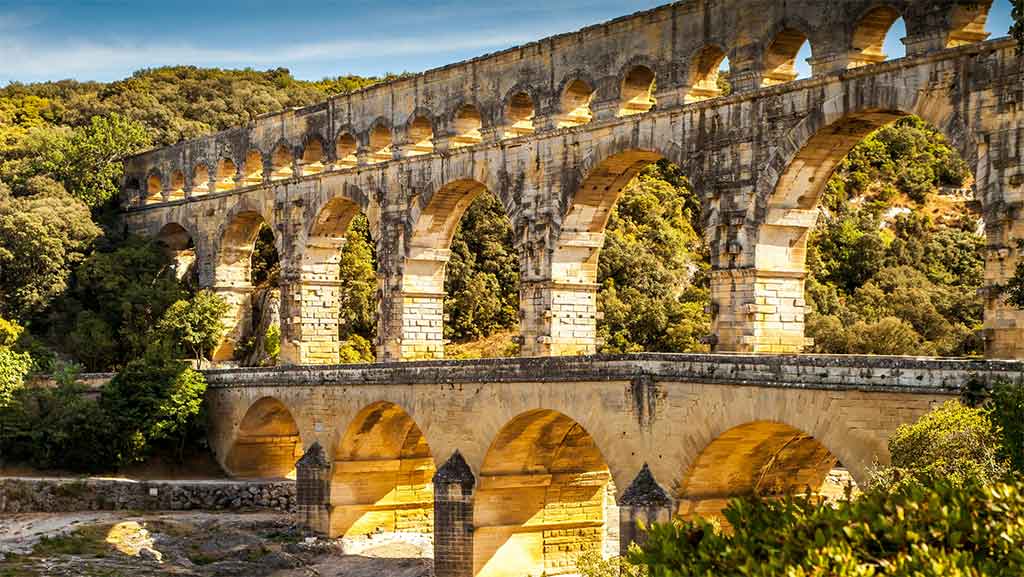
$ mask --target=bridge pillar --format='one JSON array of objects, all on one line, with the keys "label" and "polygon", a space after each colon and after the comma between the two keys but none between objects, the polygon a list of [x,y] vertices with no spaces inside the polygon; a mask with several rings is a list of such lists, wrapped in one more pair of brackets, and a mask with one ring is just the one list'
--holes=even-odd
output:
[{"label": "bridge pillar", "polygon": [[476,480],[471,470],[457,449],[451,457],[434,475],[434,577],[474,577],[474,553],[473,549],[474,537],[474,499]]},{"label": "bridge pillar", "polygon": [[596,319],[597,315],[597,290],[599,286],[595,283],[563,283],[547,280],[520,283],[520,307],[522,344],[521,357],[546,356],[565,356],[591,354],[596,353],[597,341]]},{"label": "bridge pillar", "polygon": [[439,359],[444,357],[444,339],[443,335],[444,301],[446,294],[444,289],[445,267],[450,257],[450,250],[422,247],[411,247],[409,256],[405,259],[400,282],[389,291],[385,291],[383,297],[391,301],[381,309],[390,312],[382,319],[382,348],[381,360],[392,361],[428,359]]},{"label": "bridge pillar", "polygon": [[619,544],[620,554],[625,554],[632,543],[641,544],[646,538],[640,526],[648,526],[654,523],[665,523],[671,521],[675,513],[675,504],[668,494],[656,481],[646,462],[640,472],[624,493],[619,502],[620,527],[619,532],[620,540]]},{"label": "bridge pillar", "polygon": [[763,271],[752,269],[726,269],[713,271],[711,281],[711,299],[715,310],[713,332],[717,339],[714,350],[719,352],[786,353],[801,353],[807,340],[804,336],[804,318],[805,312],[804,289],[805,272]]},{"label": "bridge pillar", "polygon": [[335,364],[339,362],[339,333],[338,322],[340,295],[340,273],[339,264],[345,237],[323,237],[309,238],[298,269],[283,271],[281,282],[281,344],[280,361],[284,364]]},{"label": "bridge pillar", "polygon": [[315,441],[302,457],[296,463],[296,484],[297,492],[296,496],[301,523],[314,533],[322,535],[328,535],[329,526],[330,464],[320,443]]}]

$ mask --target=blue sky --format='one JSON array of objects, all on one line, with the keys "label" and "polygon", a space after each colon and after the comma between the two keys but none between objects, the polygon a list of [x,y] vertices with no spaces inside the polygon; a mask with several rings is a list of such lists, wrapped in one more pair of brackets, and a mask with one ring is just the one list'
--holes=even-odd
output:
[{"label": "blue sky", "polygon": [[[345,74],[380,75],[389,72],[416,72],[574,29],[663,4],[665,0],[520,0],[508,3],[491,0],[387,0],[323,0],[290,6],[280,0],[195,2],[139,0],[0,0],[0,84],[70,78],[105,81],[122,78],[140,68],[174,64],[223,67],[288,68],[299,78],[312,79]],[[991,33],[1005,36],[1010,24],[1010,0],[996,0],[989,23]],[[890,34],[887,50],[892,57],[902,56],[902,28],[898,25]],[[810,71],[804,60],[809,54],[807,47],[797,62],[804,76]]]}]

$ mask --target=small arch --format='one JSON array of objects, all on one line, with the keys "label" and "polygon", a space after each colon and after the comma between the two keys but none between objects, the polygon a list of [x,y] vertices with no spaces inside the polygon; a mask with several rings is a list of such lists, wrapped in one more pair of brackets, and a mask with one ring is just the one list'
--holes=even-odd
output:
[{"label": "small arch", "polygon": [[172,173],[169,194],[169,200],[177,200],[184,199],[186,195],[185,190],[185,176],[183,172],[179,170],[176,170]]},{"label": "small arch", "polygon": [[243,167],[243,181],[245,186],[257,186],[263,183],[264,179],[264,163],[262,153],[256,149],[250,149],[247,154]]},{"label": "small arch", "polygon": [[433,153],[434,149],[434,140],[433,124],[427,116],[423,115],[417,115],[409,122],[407,130],[407,138],[408,144],[407,155],[414,156]]},{"label": "small arch", "polygon": [[656,103],[653,94],[655,87],[656,77],[654,72],[646,66],[640,65],[631,68],[622,80],[621,93],[621,105],[618,115],[623,116],[645,113],[652,109]]},{"label": "small arch", "polygon": [[482,140],[482,117],[479,110],[475,105],[469,104],[464,104],[458,108],[453,118],[452,128],[453,132],[450,143],[450,148],[457,148],[479,144]]},{"label": "small arch", "polygon": [[215,181],[215,189],[217,192],[231,190],[237,187],[236,177],[237,175],[237,168],[233,160],[226,158],[222,158],[218,163],[216,180]]},{"label": "small arch", "polygon": [[368,138],[368,163],[373,164],[389,161],[393,159],[393,139],[392,132],[388,125],[382,121],[377,121],[371,129]]},{"label": "small arch", "polygon": [[355,137],[349,132],[343,132],[339,134],[336,143],[336,166],[340,169],[346,169],[355,167],[358,163],[357,155],[358,147],[358,143]]},{"label": "small arch", "polygon": [[874,7],[862,16],[855,27],[851,40],[851,52],[847,68],[852,68],[885,61],[887,57],[884,50],[885,39],[893,25],[901,18],[901,13],[892,6],[884,5]]},{"label": "small arch", "polygon": [[156,238],[157,242],[161,244],[165,252],[173,261],[177,279],[181,280],[191,271],[196,259],[195,245],[191,233],[178,223],[168,223],[162,227]]},{"label": "small arch", "polygon": [[766,50],[763,59],[763,71],[761,86],[766,87],[781,84],[795,80],[798,76],[797,65],[797,56],[802,50],[803,46],[810,42],[804,33],[792,28],[786,28],[778,33]]},{"label": "small arch", "polygon": [[318,135],[313,135],[306,140],[301,157],[302,175],[314,175],[324,171],[326,159],[326,155],[322,140]]},{"label": "small arch", "polygon": [[198,163],[193,169],[191,194],[193,197],[197,196],[201,196],[210,192],[210,174],[209,167],[203,163]]},{"label": "small arch", "polygon": [[232,476],[238,478],[295,478],[295,469],[294,464],[302,455],[302,443],[296,421],[284,403],[274,397],[264,397],[257,401],[248,409],[239,426],[235,437],[224,463],[225,470]]},{"label": "small arch", "polygon": [[163,201],[163,184],[161,176],[156,173],[151,173],[147,178],[147,191],[146,204],[161,202]]},{"label": "small arch", "polygon": [[726,52],[716,45],[708,45],[701,49],[691,60],[689,71],[689,81],[690,87],[685,97],[685,103],[697,102],[717,97],[722,95],[722,90],[719,84],[719,71],[726,59]]},{"label": "small arch", "polygon": [[[787,424],[771,421],[757,421],[737,426],[722,433],[703,449],[685,476],[678,495],[678,514],[686,519],[701,516],[715,518],[723,522],[720,512],[732,498],[754,495],[773,497],[805,493],[809,488],[811,496],[842,496],[843,486],[828,486],[826,482],[839,463],[839,459],[816,438]],[[834,478],[844,478],[855,484],[853,478],[843,469],[839,469]]]},{"label": "small arch", "polygon": [[950,48],[985,41],[989,36],[987,30],[988,18],[993,4],[992,0],[978,0],[971,2],[955,2],[949,16],[950,31],[946,47]]},{"label": "small arch", "polygon": [[433,530],[433,478],[435,467],[430,448],[421,430],[409,414],[395,403],[381,401],[368,406],[359,412],[345,431],[337,446],[335,455],[330,535],[338,537],[368,535],[381,532],[431,534]]},{"label": "small arch", "polygon": [[275,147],[271,156],[271,170],[270,179],[273,181],[287,179],[293,177],[293,164],[294,158],[291,150],[287,143],[280,143]]},{"label": "small arch", "polygon": [[526,91],[520,91],[510,95],[506,108],[505,126],[503,138],[513,138],[533,134],[535,130],[534,121],[536,108],[532,97]]},{"label": "small arch", "polygon": [[557,127],[562,128],[584,125],[590,122],[593,117],[591,105],[594,95],[594,90],[591,84],[582,79],[578,78],[566,85],[561,97],[561,114]]},{"label": "small arch", "polygon": [[[619,529],[610,471],[602,453],[589,433],[578,422],[557,411],[539,409],[520,414],[503,426],[492,441],[484,459],[474,500],[474,575],[481,577],[508,575],[508,567],[516,567],[516,574],[532,575],[574,573],[577,556],[583,552],[608,550],[609,536]],[[564,533],[571,530],[574,540],[571,552],[564,549]]]}]

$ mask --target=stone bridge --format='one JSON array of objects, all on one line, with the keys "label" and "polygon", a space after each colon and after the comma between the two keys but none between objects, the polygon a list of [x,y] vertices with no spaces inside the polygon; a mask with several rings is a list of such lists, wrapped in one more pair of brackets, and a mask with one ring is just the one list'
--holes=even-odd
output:
[{"label": "stone bridge", "polygon": [[516,577],[573,573],[577,554],[593,549],[612,555],[633,539],[637,520],[666,519],[671,515],[716,515],[728,498],[755,493],[824,492],[826,476],[840,464],[861,484],[874,464],[888,462],[887,439],[897,426],[914,420],[940,402],[957,397],[965,384],[1024,378],[1024,362],[832,356],[645,354],[609,357],[557,357],[468,361],[427,361],[322,367],[209,370],[210,446],[227,471],[235,476],[265,478],[298,475],[300,502],[311,526],[333,536],[396,532],[433,533],[436,575]]},{"label": "stone bridge", "polygon": [[[826,180],[849,150],[873,130],[911,113],[937,126],[972,168],[987,233],[985,335],[989,357],[1014,358],[1024,355],[1024,315],[1005,306],[997,291],[1018,262],[1017,239],[1024,236],[1020,207],[1024,194],[1024,61],[1008,39],[982,42],[990,0],[790,0],[696,0],[681,2],[333,98],[317,105],[256,118],[248,125],[128,159],[123,197],[129,230],[162,238],[172,250],[194,250],[201,284],[222,294],[233,304],[229,321],[237,328],[216,354],[228,360],[250,313],[250,255],[261,222],[271,226],[282,262],[282,362],[326,365],[337,361],[338,255],[351,219],[361,211],[368,216],[378,255],[379,312],[377,360],[385,361],[442,357],[444,277],[451,239],[463,212],[477,195],[487,190],[500,200],[510,218],[520,259],[520,339],[523,356],[588,354],[596,351],[597,260],[609,212],[625,185],[646,165],[665,157],[680,166],[700,196],[712,267],[713,351],[798,353],[804,345],[805,245]],[[886,62],[881,46],[888,29],[901,15],[907,24],[907,58]],[[796,53],[806,39],[811,43],[813,78],[793,82]],[[722,98],[717,83],[719,64],[728,56],[733,94]]]}]

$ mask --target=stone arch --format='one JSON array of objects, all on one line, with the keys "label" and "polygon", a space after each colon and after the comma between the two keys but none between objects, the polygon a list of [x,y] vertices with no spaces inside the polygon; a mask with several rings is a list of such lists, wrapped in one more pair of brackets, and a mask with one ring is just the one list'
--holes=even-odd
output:
[{"label": "stone arch", "polygon": [[210,181],[211,183],[210,170],[210,166],[204,162],[197,162],[193,167],[192,171],[191,190],[191,196],[201,196],[211,192]]},{"label": "stone arch", "polygon": [[273,181],[287,179],[292,177],[294,173],[293,167],[294,163],[294,156],[290,144],[286,141],[281,140],[277,143],[273,149],[271,155],[271,165],[270,180]]},{"label": "stone arch", "polygon": [[533,134],[535,130],[534,122],[538,108],[538,100],[527,85],[518,84],[507,93],[502,105],[503,117],[503,138],[513,138]]},{"label": "stone arch", "polygon": [[247,151],[242,171],[244,186],[256,186],[261,185],[264,181],[264,158],[262,152],[257,149],[253,148]]},{"label": "stone arch", "polygon": [[[678,514],[686,519],[696,516],[714,517],[722,520],[720,512],[732,498],[755,495],[771,497],[808,493],[819,496],[829,474],[840,462],[840,458],[820,439],[800,429],[782,422],[762,420],[743,423],[723,431],[706,445],[686,472],[678,492]],[[865,484],[864,468],[870,464],[858,462],[856,469],[850,470],[857,485]]]},{"label": "stone arch", "polygon": [[162,202],[163,200],[163,176],[155,169],[149,172],[146,179],[146,196],[145,203],[148,204]]},{"label": "stone arch", "polygon": [[455,107],[451,120],[451,131],[450,148],[457,148],[474,145],[482,142],[483,120],[480,109],[476,104],[465,102]]},{"label": "stone arch", "polygon": [[370,126],[366,134],[367,154],[368,162],[371,164],[387,162],[393,159],[393,132],[390,123],[382,117],[378,117]]},{"label": "stone arch", "polygon": [[856,18],[850,39],[850,54],[847,68],[854,68],[866,65],[885,61],[887,57],[884,51],[884,41],[889,31],[897,20],[903,17],[901,10],[894,3],[875,3]]},{"label": "stone arch", "polygon": [[627,67],[621,76],[619,116],[626,116],[648,112],[655,106],[654,92],[656,81],[656,74],[654,68],[642,63],[636,63]]},{"label": "stone arch", "polygon": [[945,48],[951,48],[983,41],[988,38],[989,34],[986,30],[986,25],[989,17],[993,2],[992,0],[979,0],[971,3],[963,2],[954,2],[947,16],[948,35]]},{"label": "stone arch", "polygon": [[431,534],[433,530],[433,478],[435,466],[431,450],[421,429],[409,414],[394,402],[379,401],[362,409],[344,431],[336,446],[332,484],[330,532],[331,536],[356,536],[377,533],[414,533]]},{"label": "stone arch", "polygon": [[311,175],[323,172],[327,163],[327,157],[326,150],[323,139],[319,134],[313,133],[305,135],[304,139],[302,152],[300,158],[301,173],[304,175]]},{"label": "stone arch", "polygon": [[171,175],[169,191],[169,200],[174,201],[184,199],[186,195],[185,187],[186,189],[185,174],[180,170],[174,170]]},{"label": "stone arch", "polygon": [[224,461],[224,468],[231,476],[241,478],[295,478],[295,463],[302,455],[302,441],[296,419],[285,403],[275,397],[263,397],[250,406],[238,426],[233,440]]},{"label": "stone arch", "polygon": [[559,89],[558,114],[556,128],[565,128],[583,125],[588,123],[593,119],[592,102],[596,94],[597,83],[588,75],[581,71],[572,73],[564,79]]},{"label": "stone arch", "polygon": [[706,44],[696,51],[689,59],[687,81],[688,88],[683,102],[689,103],[701,101],[720,96],[722,92],[718,86],[719,68],[727,56],[727,51],[721,46],[717,44]]},{"label": "stone arch", "polygon": [[557,411],[538,409],[520,414],[509,421],[498,431],[484,457],[474,500],[474,575],[481,577],[527,574],[532,575],[574,572],[577,556],[586,551],[602,551],[618,530],[618,510],[615,503],[614,486],[605,457],[591,435],[577,421]]},{"label": "stone arch", "polygon": [[215,191],[220,192],[234,189],[237,185],[236,178],[237,168],[235,163],[231,158],[223,157],[218,161],[216,175],[214,181]]},{"label": "stone arch", "polygon": [[358,141],[353,132],[350,128],[344,128],[338,132],[335,142],[335,165],[340,169],[346,169],[355,167],[358,163]]},{"label": "stone arch", "polygon": [[410,116],[405,127],[405,155],[412,156],[434,153],[434,125],[429,111],[418,107]]},{"label": "stone arch", "polygon": [[761,87],[767,87],[792,81],[797,78],[796,59],[804,43],[811,42],[812,56],[813,56],[814,45],[805,27],[788,24],[779,29],[771,38],[770,42],[765,46],[762,56],[762,68]]}]

